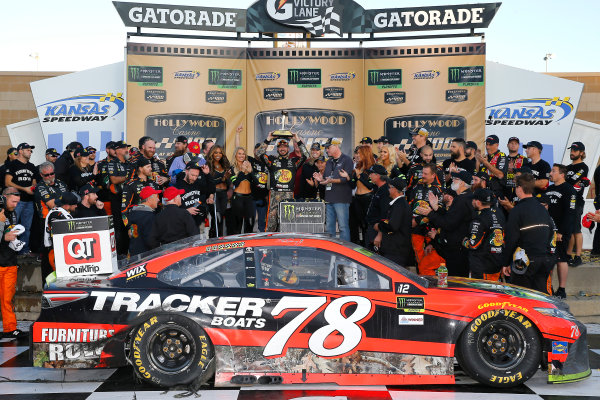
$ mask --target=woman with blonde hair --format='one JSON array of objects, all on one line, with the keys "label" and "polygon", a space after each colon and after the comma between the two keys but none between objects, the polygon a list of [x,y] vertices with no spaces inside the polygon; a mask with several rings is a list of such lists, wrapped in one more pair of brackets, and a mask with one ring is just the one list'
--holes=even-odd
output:
[{"label": "woman with blonde hair", "polygon": [[252,165],[248,159],[246,151],[243,147],[236,147],[234,154],[234,158],[231,166],[229,175],[233,188],[233,195],[231,201],[231,215],[233,219],[231,226],[232,230],[231,234],[237,234],[241,233],[243,224],[244,229],[244,233],[250,233],[253,231],[255,211],[254,203],[252,195],[253,171]]},{"label": "woman with blonde hair", "polygon": [[378,159],[377,163],[385,167],[388,173],[388,176],[390,180],[400,175],[401,172],[397,165],[396,155],[396,151],[393,145],[387,144],[382,146]]},{"label": "woman with blonde hair", "polygon": [[210,171],[209,175],[215,185],[216,191],[214,201],[215,205],[209,208],[212,222],[209,233],[209,237],[217,237],[217,227],[219,236],[224,235],[223,228],[223,217],[227,208],[228,198],[227,193],[229,186],[230,170],[231,166],[224,151],[223,147],[215,144],[208,153],[207,157],[207,161]]}]

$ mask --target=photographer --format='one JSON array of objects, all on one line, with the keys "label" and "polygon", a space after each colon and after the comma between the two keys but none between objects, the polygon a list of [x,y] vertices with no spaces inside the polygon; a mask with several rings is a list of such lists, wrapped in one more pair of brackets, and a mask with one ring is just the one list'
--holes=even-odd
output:
[{"label": "photographer", "polygon": [[197,161],[190,161],[183,172],[177,176],[175,187],[185,191],[181,196],[182,203],[181,207],[186,209],[193,217],[202,234],[204,230],[202,226],[205,222],[209,212],[207,201],[214,199],[215,187],[213,180],[210,177],[210,169],[206,164],[204,158]]},{"label": "photographer", "polygon": [[17,234],[10,230],[17,224],[17,217],[14,212],[20,200],[20,194],[17,189],[10,187],[3,190],[4,204],[0,212],[0,223],[2,227],[2,239],[0,242],[0,307],[2,316],[3,328],[2,338],[15,338],[20,337],[22,333],[17,327],[17,322],[13,307],[13,298],[16,292],[17,272],[17,252],[11,246],[11,242],[17,239]]}]

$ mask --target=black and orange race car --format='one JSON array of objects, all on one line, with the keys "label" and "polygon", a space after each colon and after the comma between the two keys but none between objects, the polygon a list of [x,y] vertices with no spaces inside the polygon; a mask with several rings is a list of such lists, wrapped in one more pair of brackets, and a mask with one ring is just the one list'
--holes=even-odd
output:
[{"label": "black and orange race car", "polygon": [[382,257],[354,244],[318,234],[250,234],[200,241],[193,238],[158,250],[130,263],[112,276],[63,279],[45,287],[40,318],[31,327],[33,365],[54,368],[98,368],[131,365],[140,379],[161,386],[214,382],[215,387],[278,383],[334,383],[347,385],[454,384],[454,360],[474,379],[490,386],[505,387],[524,383],[540,368],[548,371],[548,383],[580,381],[590,375],[585,325],[575,320],[564,303],[535,291],[493,282],[450,277],[447,287],[438,287],[435,277],[422,278]]}]

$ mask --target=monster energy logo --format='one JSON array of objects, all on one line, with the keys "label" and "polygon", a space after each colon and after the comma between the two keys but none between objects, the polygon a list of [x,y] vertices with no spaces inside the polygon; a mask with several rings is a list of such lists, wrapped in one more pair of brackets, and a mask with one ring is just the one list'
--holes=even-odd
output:
[{"label": "monster energy logo", "polygon": [[240,89],[242,86],[242,70],[215,69],[209,69],[209,85],[216,85],[220,88],[233,89]]},{"label": "monster energy logo", "polygon": [[298,82],[299,78],[299,71],[296,69],[294,69],[289,71],[290,83],[294,84]]},{"label": "monster energy logo", "polygon": [[132,81],[137,81],[139,80],[140,72],[140,67],[134,66],[130,66],[129,69],[130,75],[129,80]]},{"label": "monster energy logo", "polygon": [[395,88],[402,88],[402,69],[387,69],[383,70],[368,70],[368,86],[376,86],[380,89]]},{"label": "monster energy logo", "polygon": [[397,309],[401,309],[408,312],[420,312],[424,311],[425,305],[425,301],[423,297],[397,297]]},{"label": "monster energy logo", "polygon": [[76,227],[75,221],[68,221],[67,224],[67,229],[70,231],[74,231],[75,229],[75,225]]},{"label": "monster energy logo", "polygon": [[379,77],[379,71],[375,70],[371,70],[370,72],[369,70],[369,85],[375,85],[377,81],[378,83]]},{"label": "monster energy logo", "polygon": [[291,222],[291,221],[295,220],[296,215],[295,214],[295,205],[291,204],[285,204],[284,207],[283,212],[284,210],[284,219]]},{"label": "monster energy logo", "polygon": [[139,86],[162,86],[163,80],[163,67],[143,66],[129,66],[128,71],[128,81],[138,83]]},{"label": "monster energy logo", "polygon": [[292,85],[296,85],[300,88],[321,88],[321,69],[288,69],[288,84]]},{"label": "monster energy logo", "polygon": [[463,67],[448,67],[448,83],[454,84],[458,84],[458,86],[479,86],[483,85],[484,79],[484,66],[467,66]]},{"label": "monster energy logo", "polygon": [[210,76],[209,79],[209,84],[213,85],[217,85],[219,83],[220,73],[220,72],[221,71],[212,69],[208,71]]},{"label": "monster energy logo", "polygon": [[460,68],[449,68],[449,83],[458,82],[460,78]]}]

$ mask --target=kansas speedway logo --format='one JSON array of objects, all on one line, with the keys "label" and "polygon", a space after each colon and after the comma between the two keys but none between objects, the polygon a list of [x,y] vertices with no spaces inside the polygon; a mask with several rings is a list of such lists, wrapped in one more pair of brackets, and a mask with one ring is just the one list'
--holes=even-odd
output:
[{"label": "kansas speedway logo", "polygon": [[468,90],[464,89],[453,89],[449,90],[446,90],[446,101],[449,102],[454,102],[454,103],[467,101],[468,99]]},{"label": "kansas speedway logo", "polygon": [[166,90],[152,89],[147,89],[149,90],[145,90],[145,101],[154,103],[165,102],[167,99],[167,94]]},{"label": "kansas speedway logo", "polygon": [[413,79],[418,80],[427,79],[429,80],[437,78],[440,74],[440,70],[425,70],[423,71],[419,71],[412,74],[413,78]]},{"label": "kansas speedway logo", "polygon": [[330,80],[333,81],[348,81],[352,80],[356,77],[356,73],[352,72],[343,72],[339,73],[336,73],[330,74]]},{"label": "kansas speedway logo", "polygon": [[284,88],[265,88],[264,91],[264,99],[274,101],[281,100],[285,99],[285,92]]},{"label": "kansas speedway logo", "polygon": [[216,104],[222,104],[227,102],[227,93],[224,91],[206,91],[206,101],[207,103]]},{"label": "kansas speedway logo", "polygon": [[406,92],[402,91],[391,91],[389,92],[385,92],[384,97],[384,102],[387,104],[402,104],[406,102]]},{"label": "kansas speedway logo", "polygon": [[327,88],[323,88],[323,98],[325,99],[332,100],[336,100],[343,99],[344,97],[344,88],[342,87],[325,87]]},{"label": "kansas speedway logo", "polygon": [[195,79],[199,78],[201,74],[199,71],[193,70],[180,70],[182,71],[178,71],[174,72],[174,79],[186,79],[188,80]]},{"label": "kansas speedway logo", "polygon": [[256,80],[262,81],[265,80],[278,80],[281,76],[282,75],[278,72],[266,72],[262,73],[258,73],[256,76]]}]

